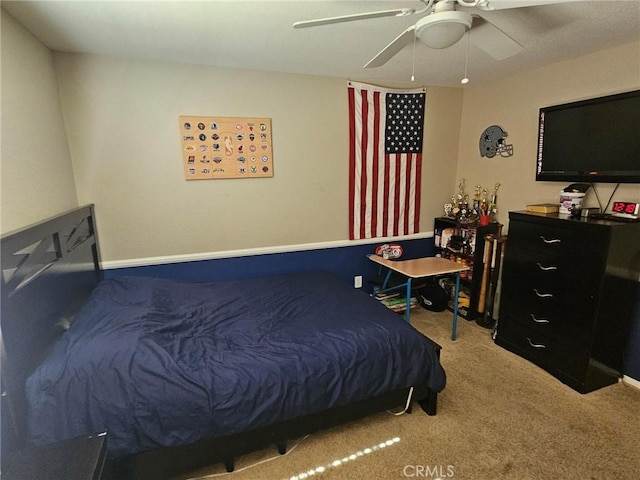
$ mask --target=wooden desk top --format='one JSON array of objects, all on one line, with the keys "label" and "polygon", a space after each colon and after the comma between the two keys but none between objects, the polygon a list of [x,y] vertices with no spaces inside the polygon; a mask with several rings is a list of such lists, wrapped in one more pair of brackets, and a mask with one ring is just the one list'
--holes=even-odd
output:
[{"label": "wooden desk top", "polygon": [[469,266],[459,264],[454,261],[439,257],[429,257],[407,260],[389,260],[374,254],[369,256],[369,259],[406,276],[413,278],[420,278],[429,276],[440,275],[459,272],[469,270]]}]

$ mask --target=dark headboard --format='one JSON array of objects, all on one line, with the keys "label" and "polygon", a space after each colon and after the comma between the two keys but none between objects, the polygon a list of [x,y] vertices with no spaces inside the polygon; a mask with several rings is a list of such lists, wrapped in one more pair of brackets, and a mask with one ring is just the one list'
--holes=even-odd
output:
[{"label": "dark headboard", "polygon": [[44,358],[51,346],[73,321],[75,315],[102,277],[93,204],[75,209],[20,230],[3,235],[1,239],[1,322],[0,339],[2,398],[2,454],[26,446],[26,403],[24,389],[26,378]]}]

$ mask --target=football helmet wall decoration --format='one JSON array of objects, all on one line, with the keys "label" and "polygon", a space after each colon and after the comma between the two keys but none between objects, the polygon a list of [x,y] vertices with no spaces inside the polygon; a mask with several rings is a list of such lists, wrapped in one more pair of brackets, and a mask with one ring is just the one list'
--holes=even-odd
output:
[{"label": "football helmet wall decoration", "polygon": [[493,125],[486,128],[480,137],[479,146],[481,156],[485,156],[491,158],[498,154],[504,157],[509,157],[513,155],[513,145],[507,144],[505,138],[509,135],[499,126]]}]

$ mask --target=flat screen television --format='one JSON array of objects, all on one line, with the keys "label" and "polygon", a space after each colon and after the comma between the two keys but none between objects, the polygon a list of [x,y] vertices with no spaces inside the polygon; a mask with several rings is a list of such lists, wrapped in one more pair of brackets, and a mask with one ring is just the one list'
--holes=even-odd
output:
[{"label": "flat screen television", "polygon": [[575,102],[541,108],[539,112],[539,122],[536,179],[538,181],[633,183],[640,183],[640,90]]}]

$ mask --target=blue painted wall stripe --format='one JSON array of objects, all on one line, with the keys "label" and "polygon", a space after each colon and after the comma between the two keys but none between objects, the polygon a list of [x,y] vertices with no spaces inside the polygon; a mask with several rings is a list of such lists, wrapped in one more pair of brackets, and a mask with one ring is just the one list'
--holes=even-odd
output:
[{"label": "blue painted wall stripe", "polygon": [[[353,285],[353,276],[363,275],[363,288],[369,292],[371,283],[378,275],[378,266],[367,259],[367,255],[375,252],[375,248],[381,243],[373,243],[342,247],[236,257],[120,268],[105,269],[105,278],[113,278],[126,275],[139,275],[190,281],[213,281],[255,277],[285,273],[320,270],[332,272],[348,284]],[[404,248],[403,259],[416,258],[434,255],[433,238],[423,238],[398,242]]]}]

